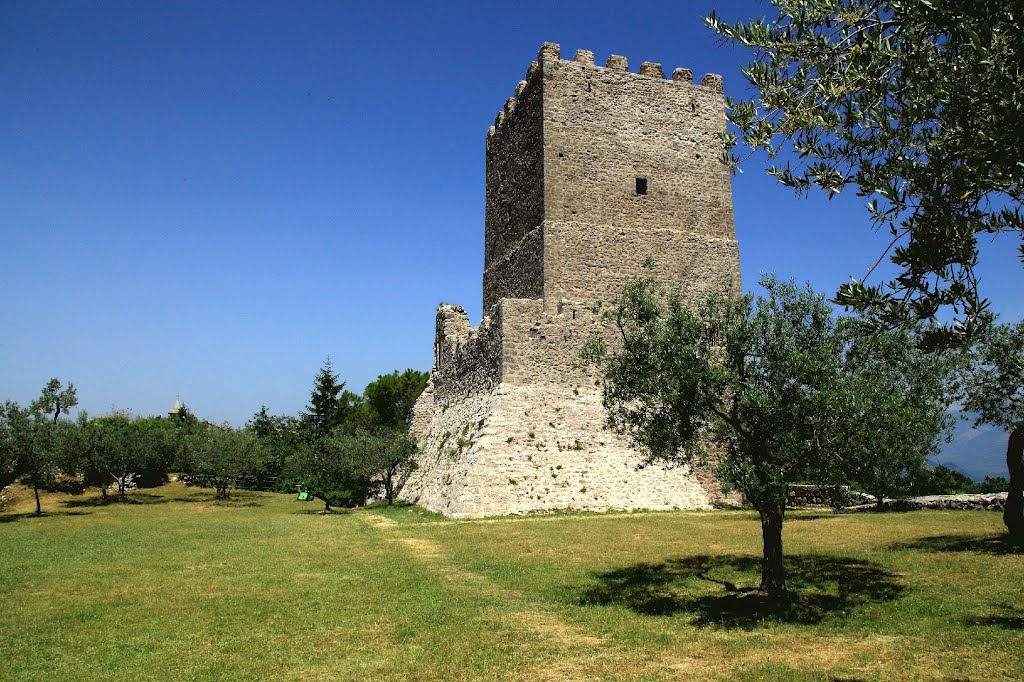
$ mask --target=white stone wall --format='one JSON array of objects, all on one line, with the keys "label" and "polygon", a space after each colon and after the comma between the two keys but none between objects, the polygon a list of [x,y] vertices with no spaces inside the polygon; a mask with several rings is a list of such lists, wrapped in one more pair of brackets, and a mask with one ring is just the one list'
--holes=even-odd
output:
[{"label": "white stone wall", "polygon": [[[591,386],[574,389],[547,384],[517,385],[504,384],[491,391],[480,393],[442,409],[430,409],[425,397],[417,407],[415,425],[421,445],[418,470],[409,477],[401,497],[457,519],[558,510],[610,510],[707,508],[717,501],[718,491],[699,482],[709,476],[696,476],[686,465],[672,468],[661,465],[639,468],[643,459],[621,436],[604,429],[605,416],[599,389]],[[419,415],[430,410],[430,422],[419,421]]]}]

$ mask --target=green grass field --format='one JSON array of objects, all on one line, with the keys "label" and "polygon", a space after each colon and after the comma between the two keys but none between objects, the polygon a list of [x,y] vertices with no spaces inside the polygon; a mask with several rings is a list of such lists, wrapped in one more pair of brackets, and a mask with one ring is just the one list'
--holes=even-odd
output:
[{"label": "green grass field", "polygon": [[785,539],[793,598],[782,606],[764,605],[751,591],[758,581],[759,524],[749,512],[693,512],[556,516],[453,522],[413,507],[320,514],[321,505],[298,503],[293,496],[238,492],[230,502],[212,502],[212,492],[173,485],[131,494],[135,504],[99,505],[95,495],[47,495],[44,518],[33,518],[25,490],[0,523],[0,680],[652,680],[685,679],[762,680],[1024,679],[1024,555],[1003,544],[999,515],[986,512],[920,512],[882,515],[799,512],[787,516]]}]

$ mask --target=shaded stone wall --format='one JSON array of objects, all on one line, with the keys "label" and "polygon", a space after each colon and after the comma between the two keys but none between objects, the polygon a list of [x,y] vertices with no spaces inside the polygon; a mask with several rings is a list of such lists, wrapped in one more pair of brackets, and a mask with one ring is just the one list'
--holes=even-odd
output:
[{"label": "shaded stone wall", "polygon": [[487,392],[501,381],[502,360],[500,319],[485,318],[478,327],[471,327],[465,311],[462,307],[443,304],[437,309],[434,365],[431,375],[431,403],[444,407],[479,392]]},{"label": "shaded stone wall", "polygon": [[485,243],[483,284],[484,300],[484,315],[500,298],[540,298],[543,294],[543,237],[540,228],[544,218],[544,200],[543,83],[539,69],[533,66],[527,76],[516,88],[516,97],[509,99],[488,133],[486,149]]}]

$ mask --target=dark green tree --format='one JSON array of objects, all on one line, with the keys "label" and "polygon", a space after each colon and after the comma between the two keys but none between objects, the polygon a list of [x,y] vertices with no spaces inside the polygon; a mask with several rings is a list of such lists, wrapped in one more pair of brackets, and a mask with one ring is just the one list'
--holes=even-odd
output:
[{"label": "dark green tree", "polygon": [[335,429],[344,427],[354,409],[359,402],[359,397],[345,389],[346,382],[339,381],[339,376],[334,371],[329,356],[315,377],[309,404],[301,417],[302,424],[310,439],[314,440],[328,435]]},{"label": "dark green tree", "polygon": [[15,422],[21,410],[17,403],[8,400],[0,405],[0,490],[14,482],[18,476],[17,463],[17,451]]},{"label": "dark green tree", "polygon": [[256,474],[257,482],[260,486],[268,485],[274,478],[279,487],[282,483],[281,478],[286,472],[289,459],[297,452],[302,440],[302,436],[299,419],[289,416],[270,415],[264,404],[250,421],[248,427],[263,445],[265,458]]},{"label": "dark green tree", "polygon": [[325,503],[325,512],[330,512],[333,507],[354,507],[365,503],[367,499],[379,486],[379,481],[373,480],[377,472],[372,455],[379,439],[366,433],[352,435],[336,430],[330,434],[305,443],[299,449],[291,463],[293,474],[299,478],[311,494]]},{"label": "dark green tree", "polygon": [[30,411],[37,411],[47,415],[52,414],[53,423],[57,422],[61,414],[65,414],[78,404],[77,391],[73,384],[69,382],[67,387],[63,387],[62,382],[56,378],[52,378],[43,389],[40,396],[30,406]]},{"label": "dark green tree", "polygon": [[107,488],[112,485],[116,487],[118,499],[125,502],[128,488],[135,484],[159,484],[164,480],[175,452],[173,438],[173,424],[159,417],[133,418],[129,413],[117,413],[80,423],[80,447],[85,463],[86,479],[101,488],[103,499],[107,498]]},{"label": "dark green tree", "polygon": [[76,424],[66,419],[51,420],[50,415],[33,409],[26,410],[18,407],[16,403],[7,403],[5,409],[12,436],[16,460],[15,473],[33,487],[36,504],[36,514],[41,516],[42,512],[39,490],[53,485],[60,474],[77,471],[80,465],[79,456],[80,441]]},{"label": "dark green tree", "polygon": [[39,488],[51,486],[59,474],[78,470],[79,436],[75,423],[60,417],[78,404],[76,388],[70,383],[65,388],[60,380],[55,378],[50,380],[28,410],[23,410],[14,403],[7,403],[7,413],[16,455],[16,473],[23,476],[33,487],[36,503],[36,515],[42,514]]},{"label": "dark green tree", "polygon": [[911,474],[909,493],[914,496],[933,495],[947,495],[973,492],[975,484],[971,478],[955,470],[943,465],[924,465]]},{"label": "dark green tree", "polygon": [[387,430],[383,430],[365,441],[365,452],[370,470],[375,472],[374,479],[380,481],[388,506],[393,506],[395,497],[403,485],[408,474],[418,468],[415,456],[417,452],[417,441],[409,432],[406,425]]},{"label": "dark green tree", "polygon": [[1008,432],[1006,460],[1009,475],[1007,492],[1008,496],[1004,509],[1004,522],[1010,535],[1019,541],[1024,542],[1024,322],[993,326],[972,352],[972,362],[963,384],[964,408],[977,415],[975,425],[988,424],[1002,428]]},{"label": "dark green tree", "polygon": [[404,427],[408,422],[413,406],[423,391],[429,379],[429,373],[408,369],[401,373],[396,370],[390,374],[381,375],[374,381],[367,385],[364,391],[364,400],[370,411],[374,427],[391,429]]},{"label": "dark green tree", "polygon": [[874,267],[862,278],[840,287],[837,302],[867,314],[881,326],[901,325],[909,319],[932,320],[944,309],[954,321],[927,334],[926,344],[966,343],[986,323],[986,307],[975,272],[979,237],[1003,233],[1024,236],[1024,135],[1024,30],[1024,6],[999,0],[773,0],[774,17],[728,24],[712,13],[706,22],[725,42],[750,49],[753,61],[743,72],[756,91],[748,101],[727,101],[728,117],[738,131],[725,134],[725,161],[734,168],[741,162],[737,147],[765,151],[773,163],[768,172],[801,195],[817,186],[831,195],[847,188],[866,198],[871,224],[892,236],[886,253],[897,271],[891,280],[869,284]]},{"label": "dark green tree", "polygon": [[847,358],[850,337],[825,301],[813,291],[767,277],[761,281],[768,295],[759,299],[717,292],[688,309],[678,291],[662,292],[653,280],[638,280],[627,287],[612,313],[622,348],[611,351],[601,338],[587,343],[583,357],[604,366],[604,401],[612,428],[628,435],[653,460],[700,462],[709,443],[716,454],[718,474],[725,485],[741,492],[761,517],[763,547],[760,594],[774,598],[786,593],[782,532],[788,484],[807,481],[836,488],[850,477],[852,460],[871,445],[859,441],[874,437],[879,429],[868,426],[851,434],[846,427],[879,412],[867,397],[857,396],[867,379],[858,375],[860,364]]}]

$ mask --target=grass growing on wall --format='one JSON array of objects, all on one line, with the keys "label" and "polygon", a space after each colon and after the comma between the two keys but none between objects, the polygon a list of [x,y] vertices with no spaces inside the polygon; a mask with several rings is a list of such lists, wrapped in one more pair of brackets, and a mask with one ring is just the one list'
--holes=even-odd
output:
[{"label": "grass growing on wall", "polygon": [[290,496],[239,492],[229,502],[213,502],[212,492],[173,485],[131,493],[134,504],[99,505],[95,495],[46,497],[47,517],[33,518],[23,494],[0,520],[0,680],[485,679],[489,680],[830,679],[1024,679],[1024,556],[1003,543],[998,513],[976,512],[834,515],[825,511],[789,514],[784,537],[794,598],[782,605],[763,604],[750,591],[758,582],[759,525],[748,512],[582,514],[455,522],[415,507],[376,508],[326,515]]}]

